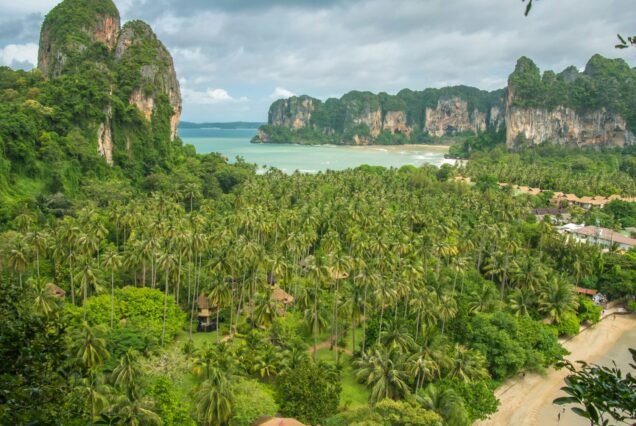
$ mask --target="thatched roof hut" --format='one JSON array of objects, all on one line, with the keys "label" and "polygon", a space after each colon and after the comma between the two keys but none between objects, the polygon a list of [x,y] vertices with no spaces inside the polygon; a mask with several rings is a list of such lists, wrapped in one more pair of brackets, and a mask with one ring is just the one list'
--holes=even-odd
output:
[{"label": "thatched roof hut", "polygon": [[268,417],[267,418],[261,419],[255,422],[253,426],[307,426],[302,423],[292,418]]},{"label": "thatched roof hut", "polygon": [[197,299],[197,305],[199,310],[208,310],[210,307],[208,297],[203,294],[201,294]]},{"label": "thatched roof hut", "polygon": [[345,271],[340,271],[334,268],[329,267],[328,270],[331,279],[335,280],[339,280],[346,279],[349,277],[349,273]]},{"label": "thatched roof hut", "polygon": [[46,286],[46,290],[53,296],[57,298],[64,299],[66,294],[66,291],[53,283],[48,283]]},{"label": "thatched roof hut", "polygon": [[291,305],[294,301],[294,297],[289,294],[286,292],[281,288],[277,286],[276,285],[273,289],[272,293],[271,298],[276,301],[281,302],[286,305]]}]

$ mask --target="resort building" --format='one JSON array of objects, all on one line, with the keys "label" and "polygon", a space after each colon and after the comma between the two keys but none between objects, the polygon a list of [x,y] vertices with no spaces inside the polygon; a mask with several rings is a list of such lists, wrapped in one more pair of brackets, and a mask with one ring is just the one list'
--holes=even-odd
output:
[{"label": "resort building", "polygon": [[538,208],[532,210],[532,214],[536,217],[537,221],[543,221],[547,215],[550,219],[551,223],[556,224],[560,224],[568,222],[571,220],[571,215],[567,209],[559,208]]},{"label": "resort building", "polygon": [[614,244],[618,245],[618,248],[626,251],[636,246],[636,239],[628,237],[610,229],[594,226],[587,226],[571,224],[560,227],[560,232],[569,234],[577,241],[593,244],[601,245],[609,248]]}]

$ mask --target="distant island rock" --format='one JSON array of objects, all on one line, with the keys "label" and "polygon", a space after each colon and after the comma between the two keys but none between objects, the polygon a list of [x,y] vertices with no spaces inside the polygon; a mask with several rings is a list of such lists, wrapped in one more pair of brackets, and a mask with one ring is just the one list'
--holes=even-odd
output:
[{"label": "distant island rock", "polygon": [[608,59],[596,54],[588,63],[583,73],[571,66],[559,74],[547,70],[542,76],[537,66],[529,58],[520,58],[506,88],[489,92],[472,87],[460,86],[414,91],[405,89],[394,95],[352,91],[339,99],[331,98],[324,101],[305,95],[275,101],[269,109],[268,123],[260,127],[252,143],[340,144],[351,145],[426,143],[434,143],[486,131],[504,131],[508,149],[516,149],[548,142],[566,145],[620,147],[636,143],[633,130],[636,125],[636,70],[620,59]]}]

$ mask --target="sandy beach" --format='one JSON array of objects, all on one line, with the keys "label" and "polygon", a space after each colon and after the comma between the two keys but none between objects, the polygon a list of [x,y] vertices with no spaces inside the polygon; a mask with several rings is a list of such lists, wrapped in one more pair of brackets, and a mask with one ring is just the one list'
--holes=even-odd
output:
[{"label": "sandy beach", "polygon": [[[488,420],[474,423],[479,426],[502,426],[506,425],[523,426],[549,426],[553,425],[566,426],[586,426],[590,423],[572,413],[569,405],[558,419],[558,415],[562,408],[551,403],[554,399],[565,394],[559,389],[564,385],[563,380],[568,370],[557,371],[549,368],[545,375],[532,374],[508,380],[495,393],[500,402],[499,411]],[[608,317],[594,326],[584,331],[563,345],[570,353],[566,358],[572,362],[582,360],[593,363],[609,365],[613,359],[624,372],[631,359],[627,347],[636,347],[636,317],[632,315],[619,315],[612,317]]]}]

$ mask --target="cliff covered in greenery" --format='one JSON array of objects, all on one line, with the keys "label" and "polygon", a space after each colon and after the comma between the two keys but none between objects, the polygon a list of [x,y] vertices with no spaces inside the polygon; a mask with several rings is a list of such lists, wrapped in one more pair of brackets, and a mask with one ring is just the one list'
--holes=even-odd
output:
[{"label": "cliff covered in greenery", "polygon": [[[29,72],[0,67],[0,226],[25,209],[37,207],[48,213],[59,215],[70,209],[75,200],[98,194],[101,199],[114,198],[140,190],[182,192],[188,187],[191,193],[219,194],[230,191],[251,168],[245,165],[230,166],[218,155],[197,156],[192,148],[183,147],[176,133],[181,109],[180,89],[170,54],[148,25],[140,21],[130,21],[120,28],[119,12],[110,0],[65,0],[47,14],[42,26],[38,68]],[[169,172],[172,176],[169,182],[165,176]]]},{"label": "cliff covered in greenery", "polygon": [[636,126],[636,71],[621,59],[609,59],[596,55],[589,60],[584,72],[579,72],[573,65],[558,74],[546,70],[542,76],[538,68],[529,58],[520,58],[506,89],[488,92],[464,86],[419,91],[403,90],[396,95],[351,92],[338,99],[320,100],[307,96],[278,100],[271,105],[267,125],[263,126],[253,142],[295,143],[374,144],[426,143],[460,135],[474,135],[489,130],[497,131],[506,128],[506,143],[510,149],[539,144],[548,141],[564,145],[623,146],[636,143],[632,129]]},{"label": "cliff covered in greenery", "polygon": [[540,144],[548,140],[562,145],[583,146],[599,146],[622,147],[636,143],[633,130],[636,126],[636,69],[631,69],[626,62],[620,59],[608,59],[595,54],[588,62],[582,73],[572,66],[557,74],[552,71],[545,71],[542,76],[539,69],[530,59],[525,57],[519,58],[514,72],[510,75],[507,93],[506,124],[508,148],[513,149]]},{"label": "cliff covered in greenery", "polygon": [[38,60],[38,68],[50,83],[65,85],[64,81],[72,80],[70,84],[80,83],[86,86],[80,93],[92,92],[95,96],[94,102],[84,104],[83,108],[89,111],[90,117],[81,123],[88,139],[97,142],[96,151],[111,165],[116,163],[127,168],[138,168],[141,163],[153,165],[170,156],[173,149],[169,141],[174,141],[181,112],[181,99],[179,85],[170,54],[148,25],[140,21],[130,21],[120,28],[119,12],[111,0],[65,0],[47,14],[41,30]]},{"label": "cliff covered in greenery", "polygon": [[325,101],[306,96],[278,100],[270,107],[267,125],[262,126],[254,142],[300,143],[310,144],[321,143],[346,144],[394,144],[434,142],[443,137],[474,133],[502,127],[504,91],[487,92],[464,86],[436,89],[427,89],[423,91],[402,90],[397,95],[377,94],[355,91],[347,93],[340,99],[331,98]]}]

